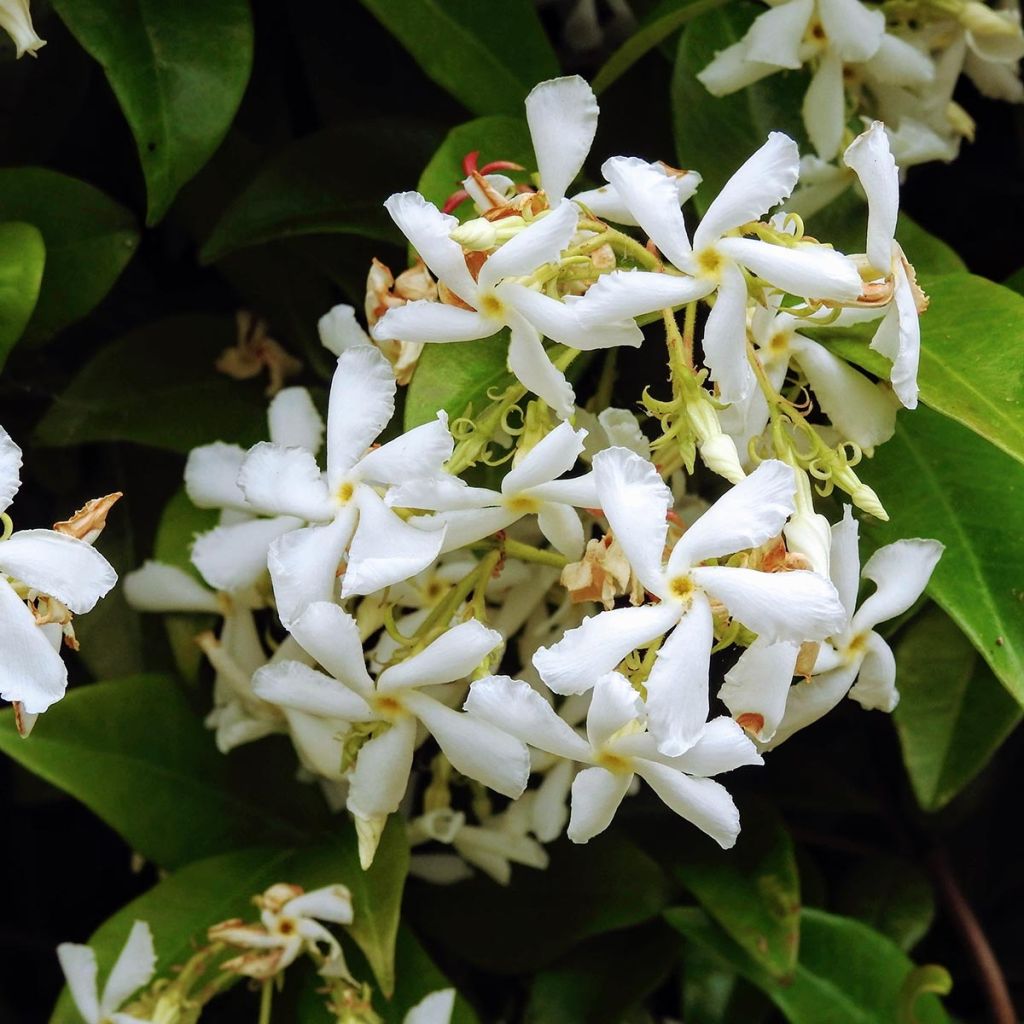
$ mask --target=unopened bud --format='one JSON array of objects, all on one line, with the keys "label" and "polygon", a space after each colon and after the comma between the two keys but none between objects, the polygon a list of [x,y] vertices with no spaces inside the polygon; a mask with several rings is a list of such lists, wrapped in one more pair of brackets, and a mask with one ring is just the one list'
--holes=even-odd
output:
[{"label": "unopened bud", "polygon": [[959,21],[969,33],[968,42],[972,50],[985,60],[1003,63],[1015,63],[1024,57],[1024,42],[1019,15],[1009,10],[996,10],[976,0],[968,0],[959,14]]},{"label": "unopened bud", "polygon": [[721,433],[697,444],[702,459],[707,467],[733,484],[738,483],[744,479],[746,475],[742,467],[734,441],[729,435]]},{"label": "unopened bud", "polygon": [[475,218],[460,225],[451,232],[449,237],[464,249],[470,251],[487,251],[510,239],[526,226],[525,220],[517,215],[494,221],[483,218]]},{"label": "unopened bud", "polygon": [[858,487],[853,489],[850,495],[853,502],[857,507],[883,521],[889,521],[888,514],[881,503],[875,491],[861,482]]}]

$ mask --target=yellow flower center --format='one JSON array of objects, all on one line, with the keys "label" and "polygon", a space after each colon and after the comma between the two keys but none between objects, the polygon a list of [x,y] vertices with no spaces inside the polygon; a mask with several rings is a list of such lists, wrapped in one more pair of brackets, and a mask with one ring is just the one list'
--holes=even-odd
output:
[{"label": "yellow flower center", "polygon": [[540,502],[533,498],[526,495],[517,495],[507,499],[504,503],[506,508],[512,512],[523,515],[535,513],[539,511],[540,507]]},{"label": "yellow flower center", "polygon": [[691,576],[685,575],[675,577],[669,581],[668,588],[671,597],[679,601],[688,601],[696,590],[696,586]]},{"label": "yellow flower center", "polygon": [[607,770],[617,774],[623,774],[633,771],[630,760],[617,754],[603,750],[598,757],[599,765]]},{"label": "yellow flower center", "polygon": [[701,276],[710,277],[716,277],[720,274],[723,264],[723,260],[718,251],[713,248],[707,248],[699,252],[696,256],[698,266]]},{"label": "yellow flower center", "polygon": [[501,300],[494,294],[485,294],[480,302],[479,311],[489,317],[501,319],[505,317],[505,307]]},{"label": "yellow flower center", "polygon": [[346,481],[339,486],[337,493],[337,499],[340,504],[347,504],[353,497],[355,490],[355,486],[353,483]]}]

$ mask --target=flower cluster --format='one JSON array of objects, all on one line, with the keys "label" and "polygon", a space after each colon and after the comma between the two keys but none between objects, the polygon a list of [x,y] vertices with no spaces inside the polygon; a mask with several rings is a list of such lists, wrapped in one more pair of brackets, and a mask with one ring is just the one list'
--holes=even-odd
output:
[{"label": "flower cluster", "polygon": [[[716,777],[763,761],[763,754],[849,696],[866,707],[891,710],[897,699],[892,655],[874,626],[907,610],[920,597],[942,548],[931,540],[904,541],[877,550],[861,573],[851,504],[833,527],[813,499],[838,490],[865,514],[885,518],[884,506],[855,468],[893,433],[898,407],[914,408],[923,296],[895,235],[899,174],[886,129],[876,122],[847,146],[843,161],[869,198],[865,252],[849,255],[804,234],[800,218],[775,211],[797,187],[801,160],[793,140],[773,133],[723,187],[692,234],[682,207],[701,184],[700,175],[625,155],[605,160],[602,185],[570,195],[595,135],[598,104],[582,78],[542,82],[525,102],[539,173],[529,181],[507,160],[477,169],[475,155],[446,212],[413,191],[394,195],[384,204],[421,261],[399,276],[375,262],[368,285],[368,334],[349,307],[337,306],[320,323],[321,339],[337,357],[325,423],[305,388],[284,387],[268,406],[269,440],[247,450],[218,441],[190,453],[184,483],[194,504],[219,511],[219,525],[194,539],[192,572],[151,561],[127,579],[127,597],[143,610],[216,613],[223,623],[198,638],[216,673],[211,722],[222,750],[277,732],[290,736],[303,776],[320,781],[333,805],[352,814],[367,866],[390,814],[405,815],[419,876],[448,883],[474,867],[505,883],[514,864],[543,868],[546,844],[562,833],[584,843],[608,827],[621,801],[645,784],[667,807],[728,848],[741,828],[733,798]],[[444,412],[399,434],[388,433],[400,381],[408,380],[427,345],[470,345],[497,335],[507,342],[508,383],[450,425]],[[636,414],[596,396],[582,409],[566,372],[581,354],[650,344],[663,334],[669,373],[651,383]],[[283,891],[268,896],[260,926],[225,925],[217,937],[252,948],[237,963],[255,978],[324,939],[320,926],[296,927],[286,941],[279,936],[297,902]],[[868,323],[865,340],[892,365],[888,379],[872,379],[831,351],[823,327]],[[734,665],[712,694],[711,654],[730,649]],[[711,504],[696,497],[694,484],[723,479]],[[860,575],[877,587],[857,609]]]}]

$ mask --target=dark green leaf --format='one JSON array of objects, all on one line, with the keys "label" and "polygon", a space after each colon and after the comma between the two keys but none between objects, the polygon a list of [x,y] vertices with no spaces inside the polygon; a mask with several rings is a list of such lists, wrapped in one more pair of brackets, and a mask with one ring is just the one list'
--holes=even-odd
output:
[{"label": "dark green leaf", "polygon": [[237,342],[234,322],[226,317],[180,315],[139,328],[108,344],[95,356],[56,400],[37,427],[36,442],[42,445],[62,446],[100,441],[127,440],[184,453],[198,445],[216,440],[235,441],[247,446],[266,437],[266,398],[261,381],[237,381],[217,372],[213,366],[220,353]]},{"label": "dark green leaf", "polygon": [[135,252],[139,236],[135,219],[129,211],[89,184],[45,168],[23,167],[0,170],[0,219],[13,218],[33,223],[42,233],[46,248],[46,265],[37,305],[26,332],[30,341],[44,340],[89,313],[108,293]]},{"label": "dark green leaf", "polygon": [[492,5],[474,0],[362,0],[363,5],[403,44],[429,78],[448,91],[474,114],[521,114],[524,97],[535,84],[559,74],[558,63],[531,0],[505,0],[498,12]]},{"label": "dark green leaf", "polygon": [[[693,942],[717,956],[763,990],[792,1024],[905,1024],[902,1011],[905,1005],[904,986],[915,966],[893,942],[857,921],[806,908],[801,915],[801,958],[791,982],[786,985],[772,978],[700,910],[685,908],[666,911],[665,919]],[[949,1018],[934,995],[923,995],[914,1003],[919,1024],[943,1024]]]},{"label": "dark green leaf", "polygon": [[981,770],[1022,717],[1021,707],[1007,694],[971,644],[940,609],[930,608],[907,628],[896,649],[897,678],[901,699],[894,716],[905,763],[917,800],[925,810],[934,811],[945,805]]},{"label": "dark green leaf", "polygon": [[176,0],[172,5],[156,0],[55,0],[54,6],[80,44],[102,65],[136,140],[147,187],[148,203],[147,224],[155,224],[163,217],[180,188],[207,162],[228,130],[248,82],[253,55],[253,32],[248,0]]},{"label": "dark green leaf", "polygon": [[864,480],[878,492],[891,517],[890,523],[866,523],[864,534],[869,545],[878,546],[903,537],[936,538],[946,546],[927,591],[967,635],[1008,690],[1024,704],[1024,602],[1022,596],[1024,549],[1007,533],[1008,525],[1018,521],[1024,501],[1024,466],[961,425],[928,408],[900,414],[895,436],[857,469]]},{"label": "dark green leaf", "polygon": [[400,236],[382,205],[390,193],[407,189],[438,144],[437,130],[422,124],[391,120],[359,123],[324,130],[289,144],[263,165],[226,210],[201,249],[200,258],[205,263],[216,261],[234,250],[281,238],[326,233],[360,235],[380,241],[399,242]]},{"label": "dark green leaf", "polygon": [[2,368],[11,350],[21,337],[37,304],[46,258],[46,251],[43,237],[37,228],[28,223],[8,222],[0,224],[0,368]]}]

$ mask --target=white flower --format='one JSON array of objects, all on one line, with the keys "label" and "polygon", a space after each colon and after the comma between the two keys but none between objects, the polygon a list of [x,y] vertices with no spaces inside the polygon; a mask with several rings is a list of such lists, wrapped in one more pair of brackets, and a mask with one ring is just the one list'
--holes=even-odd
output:
[{"label": "white flower", "polygon": [[[754,716],[752,732],[767,746],[774,747],[827,713],[847,694],[867,708],[891,712],[899,701],[895,685],[895,662],[891,649],[874,627],[907,611],[922,594],[944,547],[937,540],[903,539],[878,549],[861,571],[858,548],[858,525],[847,505],[842,520],[832,527],[831,574],[845,611],[843,623],[819,650],[811,678],[791,686],[799,645],[756,643],[740,657],[719,694],[734,717]],[[874,581],[877,589],[857,608],[856,603],[859,577]]]},{"label": "white flower", "polygon": [[[348,806],[356,818],[375,827],[398,808],[406,788],[418,739],[418,722],[434,737],[455,770],[507,796],[518,797],[526,786],[529,768],[525,747],[489,724],[455,711],[423,689],[462,680],[501,642],[501,636],[474,619],[453,627],[416,654],[385,669],[374,683],[366,668],[356,622],[336,605],[317,601],[289,626],[293,637],[330,675],[289,660],[259,670],[254,681],[254,692],[264,700],[314,716],[379,727],[360,748],[351,776]],[[336,758],[341,761],[340,742]]]},{"label": "white flower", "polygon": [[33,26],[28,0],[0,0],[0,27],[10,35],[15,44],[17,59],[26,53],[34,57],[39,49],[46,44],[37,34]]},{"label": "white flower", "polygon": [[602,167],[643,229],[680,275],[619,270],[600,278],[574,307],[579,318],[585,324],[620,321],[637,315],[694,301],[718,291],[704,330],[704,358],[725,402],[740,401],[750,393],[756,381],[746,357],[747,287],[744,269],[783,291],[809,299],[852,301],[860,295],[861,283],[855,266],[848,258],[821,244],[806,242],[782,245],[734,235],[737,229],[758,218],[791,194],[799,175],[799,156],[796,144],[782,133],[772,133],[765,144],[735,173],[709,207],[690,242],[672,183],[639,160],[616,156]]},{"label": "white flower", "polygon": [[410,1009],[403,1019],[403,1024],[450,1024],[451,1017],[454,1007],[456,993],[455,989],[451,988],[431,993]]},{"label": "white flower", "polygon": [[85,1024],[146,1024],[137,1018],[118,1011],[136,991],[149,983],[155,973],[156,955],[149,926],[143,921],[136,920],[116,961],[111,969],[101,996],[97,984],[98,965],[95,954],[89,946],[70,943],[63,943],[57,947],[57,954],[73,1000]]},{"label": "white flower", "polygon": [[591,616],[552,646],[538,650],[533,662],[546,684],[557,693],[578,693],[590,688],[596,679],[612,671],[629,652],[669,632],[646,682],[648,722],[662,752],[675,757],[697,743],[709,714],[708,678],[710,653],[714,638],[711,599],[722,603],[734,618],[765,638],[799,640],[822,639],[840,628],[845,616],[833,585],[810,571],[765,572],[726,565],[703,566],[699,563],[757,546],[778,535],[794,508],[795,481],[792,468],[776,460],[767,461],[710,507],[677,541],[666,563],[663,559],[671,495],[652,464],[625,449],[611,448],[594,458],[594,471],[602,509],[641,582],[660,602],[639,607],[616,609]]},{"label": "white flower", "polygon": [[249,506],[269,514],[316,524],[282,534],[271,542],[267,558],[279,615],[286,626],[310,603],[333,598],[340,563],[347,549],[349,560],[342,579],[341,596],[365,595],[419,573],[438,556],[444,534],[410,527],[386,506],[376,488],[438,473],[454,449],[445,414],[378,447],[368,450],[393,416],[396,381],[387,359],[371,346],[359,346],[341,352],[331,387],[327,427],[326,470],[322,472],[309,449],[262,442],[248,452],[238,475],[238,485]]},{"label": "white flower", "polygon": [[86,613],[116,584],[116,573],[106,559],[89,543],[55,530],[31,529],[13,533],[6,512],[20,486],[21,449],[0,426],[0,698],[19,704],[26,717],[42,713],[65,694],[68,670],[58,653],[63,629],[59,620],[39,625],[29,603],[45,598],[50,605],[59,601],[65,621],[72,614]]},{"label": "white flower", "polygon": [[414,480],[391,489],[387,500],[389,505],[433,511],[439,514],[416,523],[424,527],[445,526],[446,532],[442,552],[456,550],[510,526],[526,515],[536,514],[541,532],[562,554],[571,559],[579,558],[584,548],[584,531],[574,507],[591,508],[598,504],[592,474],[566,479],[559,479],[572,468],[582,452],[586,431],[576,431],[564,420],[536,444],[519,463],[503,477],[499,491],[478,487],[467,487],[459,478],[448,476]]},{"label": "white flower", "polygon": [[745,765],[762,763],[756,749],[736,724],[724,716],[707,724],[698,740],[680,757],[668,757],[659,751],[653,736],[645,731],[639,694],[624,677],[613,671],[593,681],[593,693],[586,724],[585,739],[560,718],[544,698],[523,681],[493,675],[472,684],[465,709],[538,749],[591,766],[578,773],[572,784],[572,804],[567,836],[574,842],[584,843],[607,828],[637,774],[645,780],[669,808],[708,834],[725,849],[733,846],[739,831],[739,817],[731,797],[723,787],[707,777]]},{"label": "white flower", "polygon": [[[217,442],[191,450],[184,473],[186,492],[196,507],[221,511],[220,525],[195,539],[192,551],[193,562],[206,581],[217,590],[233,593],[253,587],[266,574],[268,549],[271,541],[303,525],[301,518],[285,515],[263,518],[238,487],[237,479],[246,455],[246,450],[235,444]],[[324,425],[306,388],[290,387],[278,392],[268,406],[269,437],[274,444],[299,448],[315,456],[322,444]]]}]

